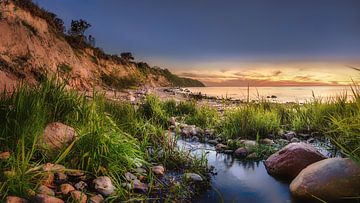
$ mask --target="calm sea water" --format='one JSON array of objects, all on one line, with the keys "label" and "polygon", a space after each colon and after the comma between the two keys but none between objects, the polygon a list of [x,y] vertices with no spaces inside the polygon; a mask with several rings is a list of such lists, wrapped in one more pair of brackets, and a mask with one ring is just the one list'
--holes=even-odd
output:
[{"label": "calm sea water", "polygon": [[[340,95],[346,93],[351,94],[351,90],[349,86],[293,86],[291,87],[250,87],[249,92],[250,99],[257,99],[263,97],[271,96],[273,95],[277,97],[276,100],[280,102],[301,102],[310,101],[313,97],[314,92],[315,97],[319,97],[326,98]],[[234,99],[247,99],[248,91],[247,87],[193,87],[188,89],[195,93],[202,92],[200,93],[205,94],[208,96],[216,96],[222,98],[230,97]]]}]

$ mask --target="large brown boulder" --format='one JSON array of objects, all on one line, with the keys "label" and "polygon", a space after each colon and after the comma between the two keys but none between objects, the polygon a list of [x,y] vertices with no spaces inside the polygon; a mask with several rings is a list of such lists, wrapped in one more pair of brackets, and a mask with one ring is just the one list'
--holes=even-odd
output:
[{"label": "large brown boulder", "polygon": [[269,174],[280,178],[287,179],[292,179],[296,177],[302,169],[311,164],[326,158],[315,149],[312,145],[304,143],[291,143],[286,146],[282,149],[269,157],[265,162],[265,166]]},{"label": "large brown boulder", "polygon": [[330,158],[312,164],[303,169],[300,173],[292,182],[290,186],[290,190],[294,197],[305,199],[309,199],[316,197],[328,201],[333,201],[345,197],[360,197],[360,165],[351,160],[347,158]]},{"label": "large brown boulder", "polygon": [[71,127],[66,125],[59,122],[54,122],[49,124],[48,124],[45,129],[43,135],[39,141],[41,146],[45,149],[52,150],[50,151],[57,150],[58,150],[65,146],[69,144],[75,139],[76,135],[75,129]]}]

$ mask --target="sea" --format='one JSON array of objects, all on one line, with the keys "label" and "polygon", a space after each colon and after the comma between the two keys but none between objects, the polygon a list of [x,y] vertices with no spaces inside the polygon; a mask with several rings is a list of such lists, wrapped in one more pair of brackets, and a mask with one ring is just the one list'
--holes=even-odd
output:
[{"label": "sea", "polygon": [[328,100],[335,97],[341,96],[345,96],[351,100],[352,95],[351,86],[281,86],[279,87],[248,87],[228,87],[194,87],[188,88],[191,92],[196,93],[200,93],[204,95],[210,96],[214,96],[220,98],[229,98],[234,99],[247,100],[248,96],[250,100],[268,99],[279,102],[283,103],[288,102],[296,102],[301,103],[310,102],[316,99]]}]

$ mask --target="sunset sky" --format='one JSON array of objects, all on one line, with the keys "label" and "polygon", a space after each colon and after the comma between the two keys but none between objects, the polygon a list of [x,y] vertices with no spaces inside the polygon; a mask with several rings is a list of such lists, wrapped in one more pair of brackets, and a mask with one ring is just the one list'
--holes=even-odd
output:
[{"label": "sunset sky", "polygon": [[71,20],[82,18],[91,23],[92,27],[87,34],[92,34],[96,39],[96,45],[111,53],[132,52],[136,59],[148,62],[151,66],[158,66],[169,69],[179,75],[198,79],[210,86],[245,86],[249,84],[253,86],[316,85],[342,85],[347,84],[352,80],[360,80],[360,71],[354,70],[360,67],[360,0],[223,0],[193,0],[189,1],[179,0],[109,0],[105,1],[97,0],[35,0],[41,6],[57,14],[69,25]]}]

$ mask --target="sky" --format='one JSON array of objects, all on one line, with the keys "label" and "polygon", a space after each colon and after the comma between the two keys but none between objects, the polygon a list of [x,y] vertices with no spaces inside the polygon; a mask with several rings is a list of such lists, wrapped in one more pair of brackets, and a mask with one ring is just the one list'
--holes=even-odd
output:
[{"label": "sky", "polygon": [[264,86],[329,85],[344,85],[354,80],[360,80],[360,71],[354,70],[360,67],[360,0],[354,0],[188,0],[46,0],[33,0],[41,6],[55,13],[69,26],[71,19],[85,19],[93,26],[86,32],[96,37],[96,46],[102,47],[106,52],[116,54],[127,51],[132,52],[137,60],[146,62],[150,65],[167,68],[178,75],[198,79],[209,86]]}]

